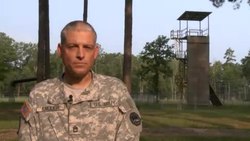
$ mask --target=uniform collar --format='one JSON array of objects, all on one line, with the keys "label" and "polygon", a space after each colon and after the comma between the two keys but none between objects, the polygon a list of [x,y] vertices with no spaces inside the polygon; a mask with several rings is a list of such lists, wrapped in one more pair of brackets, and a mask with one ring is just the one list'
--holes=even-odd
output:
[{"label": "uniform collar", "polygon": [[[96,92],[99,88],[100,87],[98,83],[96,74],[92,71],[91,71],[93,78],[92,76],[92,81],[90,85],[77,97],[73,97],[73,104],[74,104],[86,101],[95,101],[99,99],[99,96],[97,92]],[[53,104],[60,104],[67,103],[67,102],[69,99],[69,97],[66,97],[65,92],[64,85],[65,85],[63,81],[62,80],[63,74],[58,80],[56,85],[59,87],[59,91],[57,93],[51,94],[49,98],[48,99],[48,103]]]}]

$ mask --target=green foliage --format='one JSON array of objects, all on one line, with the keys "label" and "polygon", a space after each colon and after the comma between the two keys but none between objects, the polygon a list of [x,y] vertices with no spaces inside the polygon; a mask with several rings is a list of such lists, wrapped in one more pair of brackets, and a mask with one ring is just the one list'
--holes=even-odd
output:
[{"label": "green foliage", "polygon": [[12,64],[13,62],[16,58],[16,54],[15,50],[13,46],[14,42],[15,41],[4,33],[0,32],[0,51],[1,49],[0,56],[0,80],[2,80],[4,79],[6,74],[9,70],[13,68],[13,64]]},{"label": "green foliage", "polygon": [[140,57],[142,61],[142,76],[144,76],[151,72],[151,73],[156,74],[160,72],[162,72],[165,77],[170,76],[172,75],[172,71],[168,63],[172,60],[174,55],[173,52],[173,47],[168,45],[169,38],[168,38],[165,36],[158,36],[158,38],[152,42],[151,43],[147,42],[144,48],[144,52],[143,50],[140,54]]},{"label": "green foliage", "polygon": [[173,47],[168,45],[169,38],[165,36],[158,36],[158,38],[150,43],[148,41],[144,47],[144,50],[140,53],[141,67],[140,73],[141,79],[147,82],[148,84],[148,88],[155,92],[158,100],[159,94],[158,96],[160,80],[165,79],[171,76],[172,76],[173,71],[171,68],[170,63],[173,58],[174,54],[172,48],[173,50]]},{"label": "green foliage", "polygon": [[[225,0],[210,0],[213,4],[216,8],[217,6],[217,8],[222,6],[225,2]],[[243,0],[228,0],[228,2],[230,2],[234,4],[234,9],[239,9],[241,4]],[[250,0],[249,0],[247,2],[250,6]]]},{"label": "green foliage", "polygon": [[248,82],[249,85],[250,83],[250,51],[249,49],[248,55],[249,56],[247,56],[241,60],[242,64],[242,71],[244,76]]},{"label": "green foliage", "polygon": [[104,53],[100,54],[95,63],[94,70],[94,71],[98,73],[107,75],[116,77],[121,79],[122,77],[122,69],[123,59],[123,55],[119,53],[112,53],[108,54],[103,52]]},{"label": "green foliage", "polygon": [[235,62],[234,50],[233,50],[229,48],[229,49],[226,50],[224,58],[226,59],[225,63],[223,65],[220,61],[216,61],[211,67],[210,65],[210,81],[219,97],[223,100],[233,100],[231,99],[243,100],[241,99],[247,100],[249,96],[248,96],[246,84],[246,80],[244,79],[243,74],[242,67],[244,67],[244,65],[239,64]]},{"label": "green foliage", "polygon": [[[117,77],[117,78],[122,79],[123,63],[123,54],[119,53],[105,53],[103,49],[101,47],[101,50],[93,68],[96,73]],[[139,77],[137,76],[140,64],[138,57],[132,55],[132,76],[132,94],[136,94],[139,93]]]},{"label": "green foliage", "polygon": [[[132,94],[137,94],[141,93],[146,94],[155,94],[159,98],[174,98],[176,93],[176,85],[174,77],[178,72],[178,62],[173,57],[172,46],[168,46],[169,39],[164,36],[159,36],[156,40],[147,43],[139,56],[132,56]],[[2,50],[0,53],[0,96],[6,96],[10,88],[10,83],[14,80],[35,77],[37,69],[37,44],[33,43],[16,42],[10,37],[9,37],[4,33],[0,33],[0,49]],[[248,87],[250,78],[249,72],[250,68],[250,59],[249,61],[250,51],[247,57],[242,59],[242,65],[235,62],[234,50],[229,48],[224,55],[226,60],[224,64],[219,61],[217,61],[210,66],[210,81],[216,92],[220,98],[227,99],[235,98],[241,100],[246,100],[250,99],[250,88]],[[95,72],[112,76],[122,79],[123,54],[119,53],[106,53],[101,47],[99,56],[93,69]],[[50,54],[50,67],[51,77],[57,77],[63,73],[63,65],[60,59],[55,52]],[[36,82],[23,83],[16,85],[14,92],[16,96],[27,96],[30,90]]]},{"label": "green foliage", "polygon": [[50,77],[58,77],[58,76],[62,75],[64,69],[63,64],[61,59],[57,54],[57,52],[52,53],[54,54],[50,54]]},{"label": "green foliage", "polygon": [[29,68],[29,71],[34,73],[36,70],[35,63],[36,65],[37,55],[37,44],[32,43],[16,42],[15,43],[13,46],[15,50],[16,54],[16,58],[14,62],[15,69],[19,69],[20,70],[25,69],[26,66],[28,70]]},{"label": "green foliage", "polygon": [[215,78],[218,80],[222,80],[223,78],[223,65],[220,61],[216,61],[211,67],[210,65],[210,76],[212,79],[212,81],[214,77]]},{"label": "green foliage", "polygon": [[234,50],[233,50],[230,48],[228,48],[225,53],[224,55],[224,59],[226,59],[226,62],[224,63],[229,64],[227,63],[232,63],[236,62],[235,55],[234,54]]},{"label": "green foliage", "polygon": [[[10,87],[10,83],[15,80],[20,79],[35,77],[36,76],[36,72],[37,66],[36,68],[37,52],[37,44],[32,43],[16,42],[11,38],[9,37],[4,33],[0,33],[0,50],[1,48],[0,57],[0,81],[0,91],[0,95],[8,95]],[[22,94],[26,95],[29,91],[33,83],[24,83],[26,84],[19,85],[17,86],[19,90],[22,89]],[[17,95],[21,94],[18,90]]]},{"label": "green foliage", "polygon": [[139,76],[140,66],[140,58],[137,56],[133,56],[132,54],[132,71],[131,69],[132,73],[132,94],[139,94],[140,92],[140,81],[141,81]]}]

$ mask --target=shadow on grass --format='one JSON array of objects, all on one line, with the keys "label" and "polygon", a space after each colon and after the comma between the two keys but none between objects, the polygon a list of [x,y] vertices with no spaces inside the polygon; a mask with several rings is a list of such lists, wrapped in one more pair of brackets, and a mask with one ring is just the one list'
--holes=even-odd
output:
[{"label": "shadow on grass", "polygon": [[23,103],[19,102],[17,103],[1,102],[0,105],[0,120],[7,120],[5,121],[12,120],[18,120],[20,115],[20,109]]}]

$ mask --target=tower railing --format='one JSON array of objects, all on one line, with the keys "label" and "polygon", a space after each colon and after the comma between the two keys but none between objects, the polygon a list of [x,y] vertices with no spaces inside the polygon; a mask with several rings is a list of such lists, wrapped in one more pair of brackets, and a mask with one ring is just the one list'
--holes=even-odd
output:
[{"label": "tower railing", "polygon": [[208,33],[208,29],[203,29],[205,30],[199,29],[189,29],[185,28],[181,30],[171,30],[170,34],[170,38],[173,39],[179,39],[186,38],[188,36],[206,36],[210,35]]}]

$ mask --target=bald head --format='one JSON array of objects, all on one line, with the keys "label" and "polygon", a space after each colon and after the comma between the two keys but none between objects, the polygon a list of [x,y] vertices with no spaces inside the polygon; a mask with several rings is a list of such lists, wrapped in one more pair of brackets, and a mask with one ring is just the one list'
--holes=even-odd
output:
[{"label": "bald head", "polygon": [[95,38],[95,43],[97,39],[97,35],[95,29],[88,23],[83,21],[77,20],[78,21],[73,21],[69,23],[62,29],[61,33],[60,37],[61,35],[61,44],[65,44],[66,40],[66,33],[69,31],[79,31],[77,32],[84,31],[91,32],[93,33]]}]

